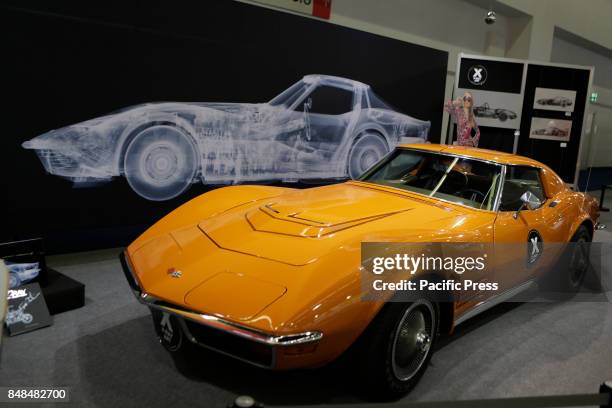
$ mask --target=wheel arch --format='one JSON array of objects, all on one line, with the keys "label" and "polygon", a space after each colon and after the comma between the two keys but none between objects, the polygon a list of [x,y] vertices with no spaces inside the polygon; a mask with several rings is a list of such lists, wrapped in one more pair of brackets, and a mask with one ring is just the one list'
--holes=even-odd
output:
[{"label": "wheel arch", "polygon": [[568,232],[568,236],[567,237],[566,242],[569,242],[581,226],[585,226],[589,232],[591,239],[593,238],[595,229],[595,225],[591,218],[587,216],[582,216],[584,217],[577,218],[572,224]]},{"label": "wheel arch", "polygon": [[143,131],[152,127],[159,126],[167,126],[179,129],[186,137],[192,145],[196,154],[197,166],[198,168],[196,176],[201,172],[201,156],[198,143],[195,137],[195,130],[191,124],[184,120],[175,117],[171,119],[161,118],[137,124],[125,129],[120,139],[119,145],[116,152],[115,165],[120,175],[124,175],[124,161],[126,152],[128,147],[135,137]]}]

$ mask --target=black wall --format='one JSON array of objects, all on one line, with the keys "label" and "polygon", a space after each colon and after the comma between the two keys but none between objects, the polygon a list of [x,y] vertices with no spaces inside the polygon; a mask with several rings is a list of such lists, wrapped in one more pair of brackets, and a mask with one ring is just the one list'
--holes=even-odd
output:
[{"label": "black wall", "polygon": [[151,1],[138,2],[26,1],[0,1],[0,34],[3,40],[3,75],[2,98],[5,107],[0,141],[3,209],[0,215],[0,241],[45,236],[49,252],[68,251],[126,244],[147,226],[183,202],[211,188],[198,184],[176,199],[164,203],[146,201],[133,192],[122,177],[102,186],[74,189],[70,182],[46,174],[34,153],[21,148],[21,143],[46,131],[100,116],[116,109],[147,101],[202,101],[265,102],[306,74],[318,73],[343,76],[370,84],[376,92],[398,109],[414,117],[432,121],[431,134],[437,142],[440,133],[447,53],[306,18],[227,0]]}]

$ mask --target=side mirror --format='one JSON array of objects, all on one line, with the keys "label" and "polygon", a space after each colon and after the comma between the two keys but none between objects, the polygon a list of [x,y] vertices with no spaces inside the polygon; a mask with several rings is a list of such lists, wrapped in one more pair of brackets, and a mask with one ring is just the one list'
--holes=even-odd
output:
[{"label": "side mirror", "polygon": [[525,208],[532,210],[536,209],[540,207],[542,203],[539,198],[529,191],[526,191],[520,198],[522,204],[520,208],[514,213],[513,218],[517,219],[520,212],[522,210]]}]

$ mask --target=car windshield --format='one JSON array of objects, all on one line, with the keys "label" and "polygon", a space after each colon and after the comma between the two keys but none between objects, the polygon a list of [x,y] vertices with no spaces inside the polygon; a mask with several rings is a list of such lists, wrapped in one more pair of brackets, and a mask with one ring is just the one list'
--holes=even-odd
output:
[{"label": "car windshield", "polygon": [[473,159],[431,152],[399,148],[359,178],[360,181],[389,186],[475,208],[493,211],[501,172],[501,166],[496,164]]},{"label": "car windshield", "polygon": [[269,105],[276,106],[283,105],[288,107],[292,105],[303,93],[307,88],[310,85],[302,80],[300,80],[284,91],[275,97],[271,101],[270,99]]}]

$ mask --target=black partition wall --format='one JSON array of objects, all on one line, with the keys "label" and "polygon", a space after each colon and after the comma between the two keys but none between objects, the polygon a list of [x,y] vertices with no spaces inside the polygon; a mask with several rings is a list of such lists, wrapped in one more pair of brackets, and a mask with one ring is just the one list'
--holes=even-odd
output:
[{"label": "black partition wall", "polygon": [[[479,147],[520,154],[541,161],[557,172],[566,183],[575,184],[578,171],[578,163],[588,94],[593,73],[592,67],[571,66],[558,64],[533,62],[522,60],[459,54],[457,76],[454,92],[457,98],[467,91],[474,95],[474,110],[481,132]],[[454,130],[452,139],[456,139]]]}]

